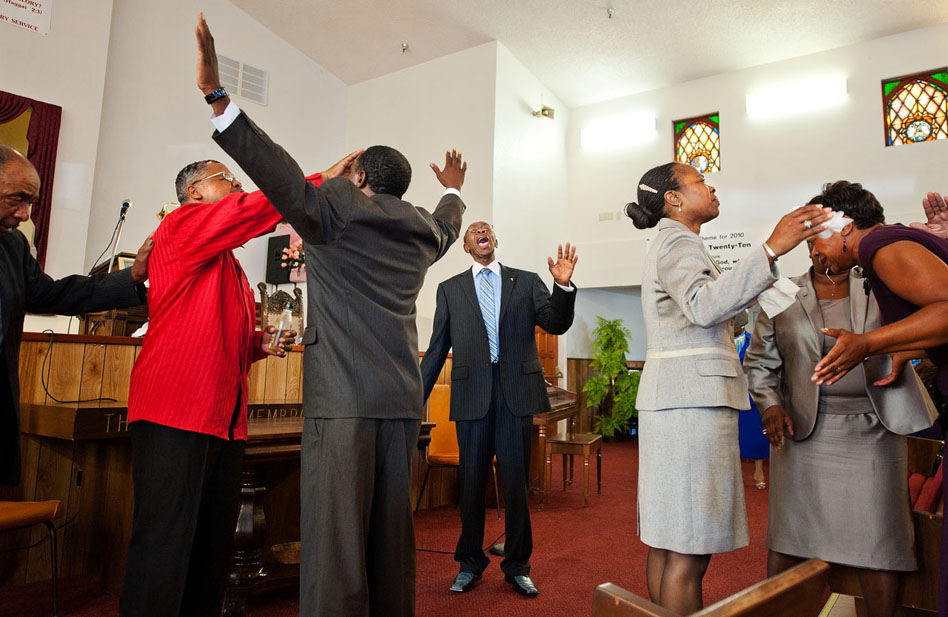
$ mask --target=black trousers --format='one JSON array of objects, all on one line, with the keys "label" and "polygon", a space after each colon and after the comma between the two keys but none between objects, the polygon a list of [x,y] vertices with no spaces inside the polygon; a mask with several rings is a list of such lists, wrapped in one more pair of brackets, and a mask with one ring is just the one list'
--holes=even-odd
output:
[{"label": "black trousers", "polygon": [[302,436],[301,467],[301,521],[300,617],[413,617],[415,609],[416,556],[411,497],[411,462],[416,449],[421,420],[406,419],[335,418],[305,418]]},{"label": "black trousers", "polygon": [[532,534],[527,496],[531,444],[532,416],[514,416],[507,405],[501,389],[499,368],[496,364],[492,366],[493,375],[491,400],[487,414],[481,419],[456,422],[460,458],[459,481],[459,506],[462,528],[454,559],[459,562],[461,571],[480,573],[491,563],[483,550],[485,519],[485,494],[491,462],[496,453],[505,499],[505,557],[500,566],[504,573],[512,576],[529,574],[530,568],[529,559],[532,553]]},{"label": "black trousers", "polygon": [[132,447],[134,494],[134,522],[120,602],[120,616],[127,617],[219,616],[230,560],[239,501],[240,479],[245,443],[177,429],[144,421],[129,424]]}]

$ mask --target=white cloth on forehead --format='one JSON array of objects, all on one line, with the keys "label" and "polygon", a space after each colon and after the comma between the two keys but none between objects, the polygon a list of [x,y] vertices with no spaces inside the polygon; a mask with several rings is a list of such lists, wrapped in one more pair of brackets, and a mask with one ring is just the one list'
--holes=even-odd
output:
[{"label": "white cloth on forehead", "polygon": [[852,219],[844,215],[844,213],[840,211],[832,211],[832,218],[821,224],[827,227],[816,236],[825,239],[830,238],[835,233],[839,233],[848,223],[852,222]]}]

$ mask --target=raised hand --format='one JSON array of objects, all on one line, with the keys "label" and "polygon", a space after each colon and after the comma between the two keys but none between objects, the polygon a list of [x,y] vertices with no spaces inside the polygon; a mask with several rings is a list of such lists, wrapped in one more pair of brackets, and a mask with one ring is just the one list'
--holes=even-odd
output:
[{"label": "raised hand", "polygon": [[137,284],[145,281],[148,277],[148,270],[147,266],[150,255],[154,245],[153,232],[146,237],[144,242],[137,252],[135,260],[131,268],[131,273],[132,281]]},{"label": "raised hand", "polygon": [[936,192],[929,192],[922,202],[923,208],[927,219],[926,223],[910,223],[910,226],[916,228],[924,230],[944,239],[948,240],[948,206],[942,196]]},{"label": "raised hand", "polygon": [[836,344],[816,366],[811,380],[819,385],[836,383],[840,379],[850,370],[865,359],[871,350],[865,334],[858,334],[842,329],[823,328],[822,332],[826,335],[837,339]]},{"label": "raised hand", "polygon": [[785,407],[778,405],[774,405],[766,409],[762,414],[762,423],[764,427],[764,433],[771,445],[778,448],[784,445],[785,441],[786,435],[794,436],[794,429],[792,420],[787,413]]},{"label": "raised hand", "polygon": [[352,166],[356,160],[364,151],[364,149],[359,149],[345,156],[329,168],[321,173],[324,180],[330,178],[350,175],[352,170]]},{"label": "raised hand", "polygon": [[216,51],[213,37],[201,11],[195,31],[198,45],[197,73],[197,85],[204,94],[209,94],[221,87]]},{"label": "raised hand", "polygon": [[557,258],[555,262],[552,257],[548,257],[549,270],[556,283],[565,287],[569,284],[576,263],[578,259],[575,246],[571,247],[570,243],[567,242],[564,249],[563,245],[558,245]]},{"label": "raised hand", "polygon": [[430,163],[430,165],[440,183],[446,188],[460,189],[464,181],[467,167],[467,163],[462,161],[462,155],[455,150],[446,151],[445,164],[443,169],[439,169],[435,163]]},{"label": "raised hand", "polygon": [[271,325],[263,331],[261,339],[261,348],[266,354],[284,357],[287,351],[290,351],[295,342],[295,338],[297,333],[293,330],[286,330],[281,334],[277,345],[271,348],[270,342],[277,328]]},{"label": "raised hand", "polygon": [[780,219],[766,243],[778,256],[785,254],[807,239],[814,236],[825,228],[822,224],[831,218],[831,210],[816,204],[812,204],[795,209]]}]

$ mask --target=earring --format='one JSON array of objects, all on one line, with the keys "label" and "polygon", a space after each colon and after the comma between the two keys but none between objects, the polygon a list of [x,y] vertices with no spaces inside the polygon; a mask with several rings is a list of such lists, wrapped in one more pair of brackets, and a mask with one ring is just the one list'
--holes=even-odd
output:
[{"label": "earring", "polygon": [[682,211],[682,207],[680,203],[679,202],[678,208],[677,208],[679,213],[683,212]]},{"label": "earring", "polygon": [[843,241],[842,252],[845,253],[847,252],[847,247],[845,237],[842,238]]}]

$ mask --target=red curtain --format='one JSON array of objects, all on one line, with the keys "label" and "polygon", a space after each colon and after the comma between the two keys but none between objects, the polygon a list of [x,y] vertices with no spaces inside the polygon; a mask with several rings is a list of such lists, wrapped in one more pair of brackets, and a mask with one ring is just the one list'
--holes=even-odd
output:
[{"label": "red curtain", "polygon": [[0,123],[8,122],[18,117],[28,109],[32,110],[27,136],[29,144],[28,158],[37,170],[41,183],[40,200],[32,207],[31,218],[35,227],[34,245],[37,253],[37,260],[42,268],[45,265],[54,177],[62,112],[62,107],[45,103],[6,92],[0,91]]}]

